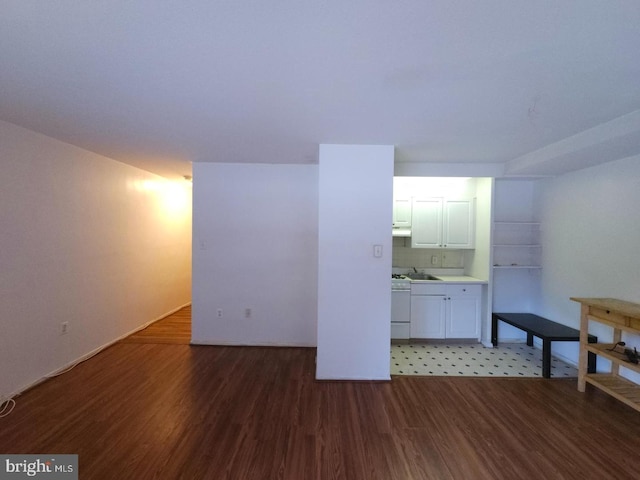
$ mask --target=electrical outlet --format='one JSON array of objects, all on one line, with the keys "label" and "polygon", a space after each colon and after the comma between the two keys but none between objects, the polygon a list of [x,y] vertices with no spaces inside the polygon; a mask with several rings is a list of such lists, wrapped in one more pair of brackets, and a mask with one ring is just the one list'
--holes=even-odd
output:
[{"label": "electrical outlet", "polygon": [[221,309],[217,309],[217,316],[218,318],[222,318],[223,316],[223,310]]},{"label": "electrical outlet", "polygon": [[65,321],[60,324],[60,335],[65,335],[68,333],[69,329],[69,322]]},{"label": "electrical outlet", "polygon": [[245,308],[245,318],[251,318],[252,314],[252,309],[250,308]]}]

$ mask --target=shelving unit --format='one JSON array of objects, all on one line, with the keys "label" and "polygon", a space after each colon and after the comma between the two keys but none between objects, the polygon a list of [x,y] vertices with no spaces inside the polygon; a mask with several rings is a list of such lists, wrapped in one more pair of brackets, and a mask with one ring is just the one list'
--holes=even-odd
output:
[{"label": "shelving unit", "polygon": [[[491,228],[490,274],[491,312],[534,312],[540,299],[542,270],[541,224],[536,202],[539,197],[538,180],[531,180],[507,178],[499,178],[494,181],[493,216]],[[520,338],[523,332],[506,324],[502,331],[505,340]]]},{"label": "shelving unit", "polygon": [[541,245],[539,244],[540,228],[540,224],[536,222],[514,221],[499,221],[494,222],[493,247],[493,269],[537,269],[541,268]]},{"label": "shelving unit", "polygon": [[[640,374],[640,365],[629,362],[624,352],[612,350],[615,344],[620,341],[622,333],[640,334],[640,304],[633,303],[611,298],[571,298],[571,300],[581,303],[580,338],[580,349],[578,379],[578,390],[584,392],[588,382],[640,412],[640,385],[620,376],[619,368],[623,367]],[[613,328],[613,344],[589,344],[587,340],[589,321],[597,322]],[[601,373],[591,374],[587,373],[587,355],[589,351],[610,361],[611,369],[609,373]]]}]

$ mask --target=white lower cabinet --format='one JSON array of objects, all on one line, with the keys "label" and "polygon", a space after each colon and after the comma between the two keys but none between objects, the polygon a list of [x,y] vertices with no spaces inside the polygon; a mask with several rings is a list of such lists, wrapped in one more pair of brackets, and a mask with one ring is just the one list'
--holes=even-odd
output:
[{"label": "white lower cabinet", "polygon": [[411,289],[411,338],[437,339],[450,338],[479,338],[481,285],[464,285],[428,283],[413,283]]},{"label": "white lower cabinet", "polygon": [[445,338],[479,338],[480,318],[480,309],[481,287],[478,285],[447,285],[446,313]]},{"label": "white lower cabinet", "polygon": [[411,325],[410,330],[411,334],[411,338],[445,338],[445,295],[412,295],[411,300]]}]

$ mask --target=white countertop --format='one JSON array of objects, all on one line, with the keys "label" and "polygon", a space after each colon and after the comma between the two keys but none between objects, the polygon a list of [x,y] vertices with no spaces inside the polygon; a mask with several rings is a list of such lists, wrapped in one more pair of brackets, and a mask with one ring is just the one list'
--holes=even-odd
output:
[{"label": "white countertop", "polygon": [[440,281],[447,283],[456,283],[477,284],[486,284],[489,282],[486,280],[482,280],[474,277],[462,275],[436,275],[437,278],[441,279]]},{"label": "white countertop", "polygon": [[[410,280],[415,283],[451,283],[474,284],[488,284],[488,280],[483,280],[470,276],[464,274],[463,269],[420,269],[420,273],[430,274],[439,279],[440,280]],[[408,268],[394,267],[392,271],[393,274],[409,275]]]}]

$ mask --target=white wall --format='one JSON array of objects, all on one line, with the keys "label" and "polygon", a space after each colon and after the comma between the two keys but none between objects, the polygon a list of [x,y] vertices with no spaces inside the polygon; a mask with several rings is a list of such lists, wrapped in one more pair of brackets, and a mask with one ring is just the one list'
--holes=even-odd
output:
[{"label": "white wall", "polygon": [[[201,344],[316,346],[317,278],[317,227],[318,165],[239,164],[195,163],[194,167],[193,254],[193,311],[192,342]],[[251,318],[246,318],[244,311],[251,308]],[[216,313],[222,309],[222,318]]]},{"label": "white wall", "polygon": [[532,180],[513,178],[499,178],[495,180],[495,221],[538,221],[537,187],[542,180],[536,179]]},{"label": "white wall", "polygon": [[[542,230],[542,295],[538,313],[570,326],[579,327],[580,304],[569,301],[569,297],[612,297],[640,303],[640,176],[640,155],[563,175],[544,182],[540,195]],[[577,346],[555,342],[553,351],[577,362]],[[602,340],[610,340],[610,330],[606,328],[595,332]],[[636,339],[631,344],[640,347],[640,339]]]},{"label": "white wall", "polygon": [[[190,188],[174,186],[151,174],[5,122],[0,122],[0,159],[2,167],[0,178],[0,343],[0,395],[10,396],[66,365],[188,302],[190,298],[190,261],[191,223]],[[69,333],[60,336],[60,322],[69,322]]]},{"label": "white wall", "polygon": [[490,257],[491,239],[492,199],[493,182],[491,178],[479,178],[472,180],[475,187],[476,208],[475,223],[475,248],[472,250],[465,251],[465,273],[478,279],[488,280],[490,272],[490,264],[488,260]]},{"label": "white wall", "polygon": [[[475,180],[476,190],[476,214],[475,231],[476,237],[474,250],[465,251],[465,273],[473,277],[485,280],[490,280],[491,232],[493,187],[493,180],[489,178],[479,178]],[[481,340],[487,345],[490,341],[491,307],[489,285],[482,286],[481,313]]]},{"label": "white wall", "polygon": [[[390,283],[392,248],[390,229],[392,221],[392,197],[394,149],[389,146],[320,145],[319,168],[318,339],[316,378],[321,379],[390,379]],[[379,258],[373,257],[374,245],[382,245],[383,255]]]}]

